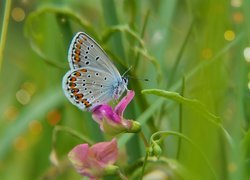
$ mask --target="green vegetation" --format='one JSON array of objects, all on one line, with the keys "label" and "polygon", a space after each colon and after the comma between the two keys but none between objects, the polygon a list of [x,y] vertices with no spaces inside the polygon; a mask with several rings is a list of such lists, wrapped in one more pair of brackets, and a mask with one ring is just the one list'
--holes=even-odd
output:
[{"label": "green vegetation", "polygon": [[[220,179],[227,180],[250,179],[250,67],[250,0],[211,0],[207,1],[191,0],[86,0],[61,1],[57,0],[35,1],[21,0],[17,1],[5,0],[0,2],[0,147],[0,179],[78,179],[82,178],[70,165],[67,154],[75,145],[83,143],[95,143],[112,139],[102,133],[97,123],[92,120],[91,113],[81,111],[70,103],[64,95],[62,88],[62,78],[69,69],[67,57],[70,42],[75,33],[81,31],[86,32],[102,46],[121,73],[132,67],[128,73],[130,77],[128,88],[135,91],[135,97],[124,113],[124,117],[138,121],[142,126],[143,134],[122,134],[117,137],[120,155],[117,164],[124,175],[130,179],[139,179],[142,175],[147,176],[154,172],[158,175],[168,176],[173,179]],[[57,152],[57,159],[50,160],[52,149]],[[117,175],[104,177],[107,178],[120,179]],[[147,79],[150,81],[142,81],[137,79]],[[57,167],[52,164],[58,163]]]}]

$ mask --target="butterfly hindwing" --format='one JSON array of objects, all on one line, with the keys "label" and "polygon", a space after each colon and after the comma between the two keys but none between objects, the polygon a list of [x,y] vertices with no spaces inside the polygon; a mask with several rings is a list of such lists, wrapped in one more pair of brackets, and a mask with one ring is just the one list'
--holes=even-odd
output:
[{"label": "butterfly hindwing", "polygon": [[70,101],[72,103],[80,108],[80,109],[85,110],[90,110],[95,106],[101,103],[109,102],[112,98],[112,76],[108,73],[97,71],[91,68],[79,68],[81,69],[72,70],[65,74],[65,75],[63,79],[63,88],[66,96]]}]

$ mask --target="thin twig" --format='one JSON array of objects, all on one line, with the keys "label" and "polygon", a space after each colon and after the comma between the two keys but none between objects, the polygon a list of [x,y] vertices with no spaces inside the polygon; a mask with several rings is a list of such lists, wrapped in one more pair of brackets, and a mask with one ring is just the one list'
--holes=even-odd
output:
[{"label": "thin twig", "polygon": [[4,49],[6,42],[7,33],[9,20],[11,5],[12,1],[10,0],[6,0],[5,3],[5,8],[2,27],[0,42],[0,72],[1,70],[3,58]]}]

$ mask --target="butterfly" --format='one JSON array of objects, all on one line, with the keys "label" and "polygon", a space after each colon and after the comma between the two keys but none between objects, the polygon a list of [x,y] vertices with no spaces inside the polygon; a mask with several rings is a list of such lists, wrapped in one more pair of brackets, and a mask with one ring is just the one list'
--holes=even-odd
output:
[{"label": "butterfly", "polygon": [[83,32],[78,32],[73,38],[69,48],[68,55],[68,59],[70,70],[64,75],[62,83],[64,94],[68,98],[70,102],[82,110],[90,111],[98,105],[102,104],[107,103],[113,99],[117,100],[123,93],[127,89],[128,79],[125,77],[121,76],[119,72],[110,59],[101,47],[89,36]]}]

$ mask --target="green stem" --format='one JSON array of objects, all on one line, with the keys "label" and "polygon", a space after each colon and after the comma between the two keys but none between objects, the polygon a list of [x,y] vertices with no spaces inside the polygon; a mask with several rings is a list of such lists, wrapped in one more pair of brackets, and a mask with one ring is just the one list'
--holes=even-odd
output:
[{"label": "green stem", "polygon": [[178,67],[180,63],[180,61],[186,46],[188,42],[188,40],[191,34],[193,25],[193,20],[190,24],[188,31],[184,40],[177,55],[174,66],[173,65],[172,71],[169,76],[168,88],[169,87],[172,85],[174,78],[175,75]]},{"label": "green stem", "polygon": [[[110,26],[120,24],[117,13],[116,4],[114,0],[105,0],[101,1],[103,13],[103,15],[107,25]],[[112,41],[112,46],[115,50],[116,49],[117,54],[124,60],[127,62],[126,54],[125,53],[123,44],[122,37],[120,34],[116,34],[115,33],[114,38]]]},{"label": "green stem", "polygon": [[142,180],[144,173],[147,161],[148,159],[149,153],[147,150],[143,163],[142,170],[140,178],[140,180]]},{"label": "green stem", "polygon": [[151,136],[150,140],[151,144],[155,143],[155,138],[157,138],[163,136],[173,135],[178,137],[182,138],[188,142],[194,147],[196,148],[196,149],[201,155],[205,161],[215,178],[215,179],[219,179],[218,178],[214,170],[210,164],[208,160],[202,150],[190,139],[184,135],[178,132],[170,131],[159,131],[155,133]]},{"label": "green stem", "polygon": [[119,170],[118,169],[118,174],[121,179],[122,180],[128,180],[128,178]]},{"label": "green stem", "polygon": [[6,0],[5,3],[5,10],[3,20],[1,35],[0,42],[0,72],[1,70],[3,58],[4,48],[6,43],[7,33],[9,20],[10,14],[11,5],[12,1],[10,0]]},{"label": "green stem", "polygon": [[[183,113],[183,106],[181,102],[179,105],[179,132],[182,133],[182,129]],[[180,139],[179,137],[178,142],[177,156],[176,159],[178,160],[180,157],[181,141],[181,137]],[[182,88],[180,94],[182,96],[184,96],[185,86],[185,78],[183,75],[182,82]]]},{"label": "green stem", "polygon": [[[144,21],[140,37],[142,38],[140,39],[143,39],[145,32],[149,17],[150,13],[150,10],[147,10],[147,11]],[[140,57],[140,53],[138,52],[135,59],[135,63],[134,68],[137,69],[137,67]],[[141,47],[141,44],[138,45]]]},{"label": "green stem", "polygon": [[73,136],[74,137],[78,138],[82,141],[86,142],[91,145],[95,143],[87,137],[76,131],[71,128],[63,126],[56,126],[53,131],[52,138],[52,149],[55,149],[55,145],[57,138],[57,133],[61,131],[64,132],[65,132]]},{"label": "green stem", "polygon": [[[144,165],[145,157],[143,157],[139,159],[134,163],[132,164],[127,166],[125,169],[126,174],[134,174],[132,173],[136,174],[135,172],[139,170],[140,170],[140,168]],[[169,164],[174,160],[169,159],[165,157],[158,157],[160,158],[151,157],[148,155],[147,159],[147,163],[156,164],[160,163],[168,165]],[[175,167],[177,167],[176,165]]]},{"label": "green stem", "polygon": [[146,148],[150,147],[149,146],[149,144],[143,132],[141,130],[140,132],[140,136],[142,139]]}]

